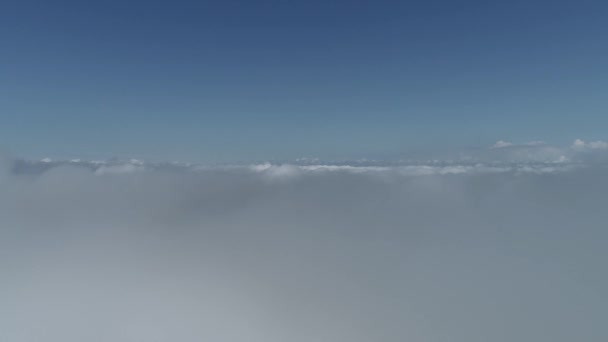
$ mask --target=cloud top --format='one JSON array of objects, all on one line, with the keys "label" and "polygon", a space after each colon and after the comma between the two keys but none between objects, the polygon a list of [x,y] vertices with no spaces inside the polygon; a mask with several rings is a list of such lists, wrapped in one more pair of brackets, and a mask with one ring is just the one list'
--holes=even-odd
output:
[{"label": "cloud top", "polygon": [[[604,272],[608,190],[605,164],[598,157],[603,149],[579,150],[538,144],[522,146],[514,144],[476,152],[455,160],[327,162],[315,160],[247,165],[207,166],[183,163],[152,163],[140,160],[110,161],[0,159],[0,242],[0,302],[0,340],[18,342],[42,340],[51,342],[214,341],[463,341],[480,340],[599,341],[607,337],[602,329],[608,272]],[[538,158],[541,153],[567,157],[568,161]]]}]

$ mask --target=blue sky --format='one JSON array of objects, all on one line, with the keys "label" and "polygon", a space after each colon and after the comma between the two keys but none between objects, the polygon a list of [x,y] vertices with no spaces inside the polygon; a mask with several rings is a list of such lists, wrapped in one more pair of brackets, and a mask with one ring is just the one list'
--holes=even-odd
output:
[{"label": "blue sky", "polygon": [[541,140],[568,145],[573,139],[606,139],[608,74],[607,3],[598,1],[313,1],[17,1],[0,3],[0,147],[22,157],[89,158],[126,157],[214,162],[312,157],[324,158],[397,157],[416,151],[432,151],[492,144],[497,140],[522,141]]}]

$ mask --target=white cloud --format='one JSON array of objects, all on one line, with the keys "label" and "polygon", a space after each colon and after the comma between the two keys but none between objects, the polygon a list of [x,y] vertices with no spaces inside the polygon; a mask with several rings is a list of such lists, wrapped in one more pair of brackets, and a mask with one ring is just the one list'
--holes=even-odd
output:
[{"label": "white cloud", "polygon": [[505,141],[501,140],[499,140],[491,147],[496,148],[502,148],[512,146],[514,145],[510,142]]},{"label": "white cloud", "polygon": [[600,141],[594,141],[596,142],[592,142],[588,143],[588,146],[593,149],[608,149],[608,142]]},{"label": "white cloud", "polygon": [[[568,149],[539,145],[491,150],[485,160],[404,162],[270,164],[219,166],[123,161],[47,163],[0,159],[2,190],[0,194],[0,341],[19,342],[43,340],[51,342],[128,342],[145,340],[265,342],[286,341],[445,341],[498,340],[571,341],[574,336],[586,336],[588,340],[604,340],[592,329],[602,323],[606,302],[597,296],[608,274],[604,269],[607,214],[602,206],[608,199],[608,184],[602,164],[569,162],[578,155]],[[516,162],[509,149],[526,151],[556,149],[559,163],[530,161],[529,155]]]},{"label": "white cloud", "polygon": [[145,169],[140,165],[136,165],[129,163],[125,164],[111,165],[103,165],[96,169],[95,173],[96,175],[117,174],[131,173],[139,171],[143,171]]},{"label": "white cloud", "polygon": [[600,141],[586,142],[580,139],[576,139],[573,144],[572,147],[573,149],[578,150],[593,149],[600,150],[604,150],[608,149],[608,142]]},{"label": "white cloud", "polygon": [[491,147],[495,149],[499,148],[516,147],[528,147],[545,145],[547,144],[543,141],[531,141],[523,143],[517,144],[511,142],[500,140],[499,140]]},{"label": "white cloud", "polygon": [[579,139],[576,139],[574,142],[572,147],[576,149],[580,149],[585,147],[585,145],[586,145],[584,141]]}]

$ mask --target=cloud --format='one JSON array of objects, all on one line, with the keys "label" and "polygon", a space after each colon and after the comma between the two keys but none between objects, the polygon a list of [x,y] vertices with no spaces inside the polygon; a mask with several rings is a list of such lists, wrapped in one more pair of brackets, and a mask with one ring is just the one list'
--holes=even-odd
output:
[{"label": "cloud", "polygon": [[475,160],[489,162],[535,163],[581,163],[604,161],[608,161],[608,143],[603,141],[598,141],[586,142],[580,139],[576,139],[571,146],[565,147],[561,147],[548,144],[542,141],[533,141],[521,143],[514,143],[501,140],[498,141],[488,149],[473,154],[468,158]]},{"label": "cloud", "polygon": [[95,173],[98,175],[109,174],[113,174],[130,173],[144,170],[143,164],[124,163],[124,164],[105,166],[107,165],[102,165],[96,169]]},{"label": "cloud", "polygon": [[512,143],[507,141],[499,140],[492,147],[492,148],[497,149],[511,147],[530,147],[546,145],[546,143],[542,141],[532,141],[519,144]]},{"label": "cloud", "polygon": [[[139,161],[27,161],[0,157],[1,190],[0,197],[0,341],[100,342],[163,341],[412,341],[531,340],[537,341],[606,340],[602,329],[608,272],[604,272],[608,190],[604,164],[594,161],[535,161],[528,149],[556,149],[576,160],[576,151],[541,145],[509,146],[497,153],[494,149],[471,161],[330,163],[324,161],[210,166]],[[529,153],[503,155],[510,149]]]},{"label": "cloud", "polygon": [[513,143],[500,140],[488,149],[480,151],[471,157],[483,161],[497,161],[515,163],[526,163],[531,162],[542,163],[565,162],[567,153],[561,148],[550,145],[542,141],[533,141],[522,143]]},{"label": "cloud", "polygon": [[509,142],[501,140],[499,140],[491,147],[496,148],[502,148],[506,147],[513,146],[513,144]]},{"label": "cloud", "polygon": [[11,158],[7,155],[3,153],[0,150],[0,183],[1,185],[3,181],[7,180],[11,173],[13,166],[13,162]]},{"label": "cloud", "polygon": [[600,141],[588,142],[588,143],[580,139],[576,139],[573,144],[572,147],[573,149],[578,150],[592,149],[593,150],[608,150],[608,142]]}]

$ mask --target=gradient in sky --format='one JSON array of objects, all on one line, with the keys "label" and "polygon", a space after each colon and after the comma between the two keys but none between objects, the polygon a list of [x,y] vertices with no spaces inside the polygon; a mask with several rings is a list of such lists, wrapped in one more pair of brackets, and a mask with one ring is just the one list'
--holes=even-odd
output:
[{"label": "gradient in sky", "polygon": [[576,138],[605,140],[608,39],[608,3],[602,1],[376,1],[31,1],[0,2],[0,147],[26,157],[89,158],[126,157],[211,162],[309,157],[339,158],[400,156],[412,151],[483,145],[502,139],[513,141],[543,140],[558,144],[569,143]]},{"label": "gradient in sky", "polygon": [[541,342],[607,342],[608,234],[608,148],[605,91],[608,87],[608,3],[597,1],[206,1],[0,1],[0,341],[5,342],[410,342]]}]

